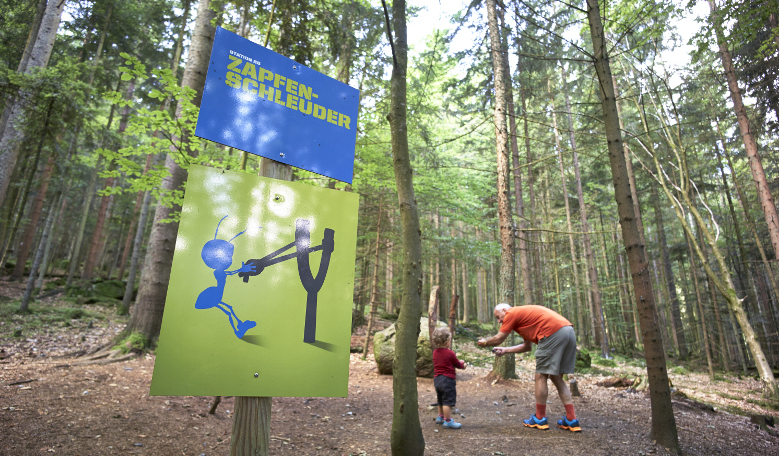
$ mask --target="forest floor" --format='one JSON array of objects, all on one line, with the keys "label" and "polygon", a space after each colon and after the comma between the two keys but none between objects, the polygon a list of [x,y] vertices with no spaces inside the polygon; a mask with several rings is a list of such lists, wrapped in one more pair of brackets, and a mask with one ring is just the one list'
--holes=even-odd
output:
[{"label": "forest floor", "polygon": [[[53,297],[36,304],[33,315],[18,316],[8,309],[18,305],[19,287],[0,280],[0,455],[62,454],[67,455],[228,455],[234,399],[224,397],[215,415],[208,415],[213,397],[149,397],[149,389],[155,358],[150,353],[122,362],[100,365],[78,365],[78,357],[106,343],[122,329],[127,319],[115,316],[115,310],[105,306],[82,306],[83,311]],[[608,377],[643,374],[639,365],[620,364],[615,368],[600,368],[577,376],[581,397],[573,398],[583,431],[578,434],[556,428],[555,422],[565,411],[552,387],[548,407],[550,430],[544,431],[522,427],[522,421],[534,413],[532,356],[517,357],[518,380],[491,381],[488,367],[469,366],[458,374],[456,419],[464,425],[461,430],[449,430],[435,424],[435,393],[432,379],[418,378],[419,415],[428,455],[664,455],[668,451],[653,442],[650,433],[651,414],[648,394],[596,385]],[[392,418],[392,376],[379,376],[371,352],[364,362],[357,353],[351,355],[348,398],[273,398],[270,455],[389,455]],[[748,414],[779,416],[761,397],[758,381],[727,375],[712,383],[705,373],[670,374],[673,386],[693,400],[674,398],[674,410],[683,455],[779,455],[779,439],[751,423]],[[490,359],[489,353],[467,341],[457,345],[456,352],[465,360]],[[360,333],[353,336],[353,346],[362,345]],[[13,329],[21,329],[21,336],[13,337]],[[711,405],[713,410],[701,407],[698,401]]]}]

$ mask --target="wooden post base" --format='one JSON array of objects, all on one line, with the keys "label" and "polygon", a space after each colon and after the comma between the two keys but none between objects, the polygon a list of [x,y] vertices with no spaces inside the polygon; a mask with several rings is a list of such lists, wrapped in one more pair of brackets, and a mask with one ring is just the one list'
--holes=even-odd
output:
[{"label": "wooden post base", "polygon": [[267,456],[269,450],[272,397],[235,397],[235,406],[231,439],[231,456]]}]

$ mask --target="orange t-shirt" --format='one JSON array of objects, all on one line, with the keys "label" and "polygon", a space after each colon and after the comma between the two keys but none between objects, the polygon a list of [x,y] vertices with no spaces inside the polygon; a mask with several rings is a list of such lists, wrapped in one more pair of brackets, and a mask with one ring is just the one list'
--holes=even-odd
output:
[{"label": "orange t-shirt", "polygon": [[526,305],[513,307],[507,310],[500,331],[504,333],[509,333],[513,330],[517,332],[525,341],[529,341],[537,344],[540,339],[550,336],[563,327],[572,325],[568,320],[557,313],[545,307],[537,305]]}]

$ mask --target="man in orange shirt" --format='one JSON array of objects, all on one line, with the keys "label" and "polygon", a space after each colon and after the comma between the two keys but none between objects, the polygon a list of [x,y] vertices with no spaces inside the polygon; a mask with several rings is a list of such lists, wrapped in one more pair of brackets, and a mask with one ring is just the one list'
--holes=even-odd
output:
[{"label": "man in orange shirt", "polygon": [[508,337],[512,330],[517,332],[525,341],[521,344],[511,347],[497,347],[492,350],[498,356],[508,353],[521,353],[530,351],[533,343],[537,343],[536,358],[535,389],[536,413],[523,422],[525,426],[545,430],[549,429],[546,413],[546,406],[548,394],[548,378],[554,384],[565,407],[566,413],[557,423],[560,428],[580,433],[581,428],[575,412],[570,391],[561,375],[574,372],[576,353],[576,339],[572,324],[565,318],[548,308],[536,305],[529,305],[513,307],[503,303],[495,306],[494,315],[502,323],[498,334],[488,339],[480,339],[477,344],[482,347],[500,345]]}]

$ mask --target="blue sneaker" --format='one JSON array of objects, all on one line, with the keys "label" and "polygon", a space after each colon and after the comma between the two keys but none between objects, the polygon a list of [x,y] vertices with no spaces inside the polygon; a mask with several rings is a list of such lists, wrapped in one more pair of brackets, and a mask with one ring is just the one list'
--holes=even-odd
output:
[{"label": "blue sneaker", "polygon": [[440,424],[444,423],[445,420],[444,420],[443,416],[439,415],[435,418],[435,424]]},{"label": "blue sneaker", "polygon": [[448,420],[444,420],[443,423],[443,428],[452,429],[459,429],[463,426],[461,425],[463,424],[455,422],[452,418]]},{"label": "blue sneaker", "polygon": [[578,419],[575,419],[572,421],[567,420],[566,416],[563,416],[562,419],[557,422],[558,427],[567,430],[574,432],[581,432],[581,428]]},{"label": "blue sneaker", "polygon": [[549,428],[548,421],[546,417],[539,420],[536,417],[534,413],[529,419],[523,421],[524,426],[544,430],[548,430]]}]

